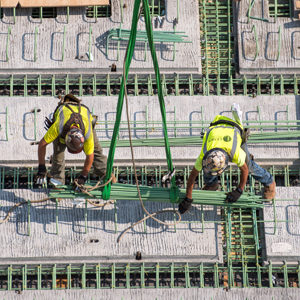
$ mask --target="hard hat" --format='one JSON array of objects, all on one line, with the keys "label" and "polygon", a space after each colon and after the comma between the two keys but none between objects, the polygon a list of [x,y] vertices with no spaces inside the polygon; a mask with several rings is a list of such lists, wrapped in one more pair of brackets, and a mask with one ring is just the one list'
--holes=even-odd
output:
[{"label": "hard hat", "polygon": [[202,165],[204,173],[216,176],[217,175],[219,175],[227,168],[229,159],[228,154],[223,149],[219,148],[214,148],[205,153],[205,154],[202,161]]},{"label": "hard hat", "polygon": [[73,126],[67,133],[65,138],[65,142],[69,153],[75,154],[80,153],[83,149],[85,139],[83,134],[82,130],[75,126]]}]

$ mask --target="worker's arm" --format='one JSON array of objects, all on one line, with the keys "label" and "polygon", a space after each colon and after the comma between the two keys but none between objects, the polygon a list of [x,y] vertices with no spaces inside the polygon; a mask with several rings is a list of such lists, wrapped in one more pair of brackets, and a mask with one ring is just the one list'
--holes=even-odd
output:
[{"label": "worker's arm", "polygon": [[38,168],[38,172],[36,178],[36,184],[41,185],[43,185],[45,182],[46,184],[46,178],[47,170],[45,164],[46,148],[48,144],[45,140],[46,139],[42,138],[38,146],[38,161],[39,163]]},{"label": "worker's arm", "polygon": [[226,201],[232,203],[232,202],[236,202],[240,197],[242,194],[248,178],[249,171],[248,167],[246,163],[245,163],[240,167],[239,167],[241,171],[241,177],[240,182],[238,188],[234,190],[227,194]]},{"label": "worker's arm", "polygon": [[246,163],[243,164],[245,165],[243,165],[239,168],[241,172],[241,176],[239,185],[238,187],[243,191],[246,184],[249,172],[249,171],[248,167]]},{"label": "worker's arm", "polygon": [[[89,155],[86,155],[86,159],[85,160],[83,169],[81,173],[75,180],[76,181],[74,185],[75,191],[80,192],[81,190],[80,185],[84,185],[87,179],[88,175],[89,172],[93,163],[94,157],[94,153],[93,153]],[[80,186],[78,186],[79,184]]]},{"label": "worker's arm", "polygon": [[92,166],[94,158],[94,153],[93,153],[89,155],[86,155],[86,159],[85,160],[83,169],[81,173],[83,176],[87,177],[90,170]]},{"label": "worker's arm", "polygon": [[196,170],[195,167],[194,167],[191,172],[188,179],[186,191],[186,197],[190,199],[192,199],[192,193],[194,184],[197,177],[199,173],[200,172]]},{"label": "worker's arm", "polygon": [[46,139],[42,138],[38,145],[38,159],[39,165],[45,165],[46,148],[48,144],[45,140]]},{"label": "worker's arm", "polygon": [[186,196],[184,200],[179,204],[178,210],[180,214],[183,214],[191,208],[193,200],[192,199],[192,193],[195,180],[199,173],[199,171],[197,171],[195,167],[194,167],[191,172],[188,179],[186,191]]}]

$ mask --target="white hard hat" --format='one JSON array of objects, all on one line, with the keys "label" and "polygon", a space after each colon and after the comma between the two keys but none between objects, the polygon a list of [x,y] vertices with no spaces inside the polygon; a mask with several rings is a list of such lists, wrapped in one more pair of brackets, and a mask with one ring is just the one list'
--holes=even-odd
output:
[{"label": "white hard hat", "polygon": [[228,154],[223,149],[219,148],[214,148],[205,153],[205,154],[202,161],[202,165],[204,173],[214,175],[219,175],[227,168],[229,159]]},{"label": "white hard hat", "polygon": [[71,128],[66,135],[65,140],[66,145],[69,152],[73,154],[75,154],[79,153],[83,150],[85,138],[84,137],[82,130],[76,127],[71,127]]}]

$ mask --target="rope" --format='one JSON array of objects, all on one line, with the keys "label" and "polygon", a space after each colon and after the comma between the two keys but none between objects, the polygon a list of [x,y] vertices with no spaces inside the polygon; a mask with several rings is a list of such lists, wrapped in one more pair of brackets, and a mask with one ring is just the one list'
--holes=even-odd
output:
[{"label": "rope", "polygon": [[[17,208],[25,204],[28,204],[29,202],[29,201],[22,201],[24,202],[20,202],[11,207],[6,215],[4,219],[0,220],[0,224],[7,222],[10,218],[11,213]],[[48,198],[42,198],[44,199],[30,201],[30,204],[31,203],[40,203],[45,202],[51,199],[52,198],[46,197]]]},{"label": "rope", "polygon": [[77,179],[74,180],[75,186],[79,188],[81,192],[86,194],[92,198],[94,198],[94,196],[93,195],[88,192],[90,192],[98,188],[99,188],[103,187],[107,185],[112,181],[113,177],[111,176],[109,179],[109,180],[102,184],[100,184],[102,179],[105,175],[100,178],[100,179],[96,184],[95,186],[91,186],[80,184],[78,183]]},{"label": "rope", "polygon": [[[47,197],[45,198],[39,200],[27,201],[20,202],[11,207],[4,218],[5,219],[0,220],[0,224],[2,224],[8,221],[9,220],[12,213],[15,209],[25,204],[31,203],[29,204],[36,203],[42,203],[52,199],[54,198]],[[89,203],[94,206],[99,208],[100,207],[104,207],[109,204],[113,204],[114,202],[114,200],[110,200],[100,204],[95,203],[91,200],[90,199],[86,199],[88,203]]]},{"label": "rope", "polygon": [[[180,213],[176,210],[161,210],[151,214],[150,213],[145,207],[143,202],[142,199],[139,186],[137,173],[132,142],[131,129],[130,125],[129,108],[127,90],[127,81],[126,76],[125,63],[127,58],[128,50],[128,43],[124,59],[123,67],[124,87],[124,91],[126,107],[126,112],[128,128],[129,140],[132,160],[133,170],[134,168],[134,173],[139,200],[142,207],[142,208],[147,215],[147,216],[140,220],[135,223],[129,227],[118,237],[117,242],[119,243],[124,235],[131,229],[135,226],[146,220],[150,218],[159,223],[163,225],[170,226],[175,226],[181,221],[181,217]],[[162,213],[166,213],[167,212],[172,212],[177,214],[178,215],[178,219],[176,222],[172,223],[167,223],[160,220],[155,217],[157,215]],[[139,15],[138,20],[140,16],[140,12]]]}]

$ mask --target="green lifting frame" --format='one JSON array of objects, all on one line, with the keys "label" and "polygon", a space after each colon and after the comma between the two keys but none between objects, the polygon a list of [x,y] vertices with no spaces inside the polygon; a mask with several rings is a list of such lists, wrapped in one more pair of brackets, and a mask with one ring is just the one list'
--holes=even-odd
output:
[{"label": "green lifting frame", "polygon": [[[125,86],[127,82],[130,64],[133,56],[137,33],[137,27],[141,2],[141,0],[135,0],[132,21],[130,37],[128,44],[127,53],[124,64],[124,73],[122,79],[118,101],[116,119],[107,162],[106,176],[105,181],[108,181],[111,175],[113,168],[113,162],[117,139],[119,132],[122,111],[125,91]],[[173,167],[167,129],[166,118],[166,113],[160,73],[156,54],[154,44],[153,35],[150,12],[148,0],[142,0],[143,5],[145,22],[149,45],[153,62],[155,73],[160,107],[162,118],[166,154],[169,173],[173,171]],[[175,182],[174,176],[171,180],[170,198],[172,202],[178,201],[178,189]],[[110,199],[111,185],[110,183],[104,187],[103,194],[103,199],[106,200]]]}]

